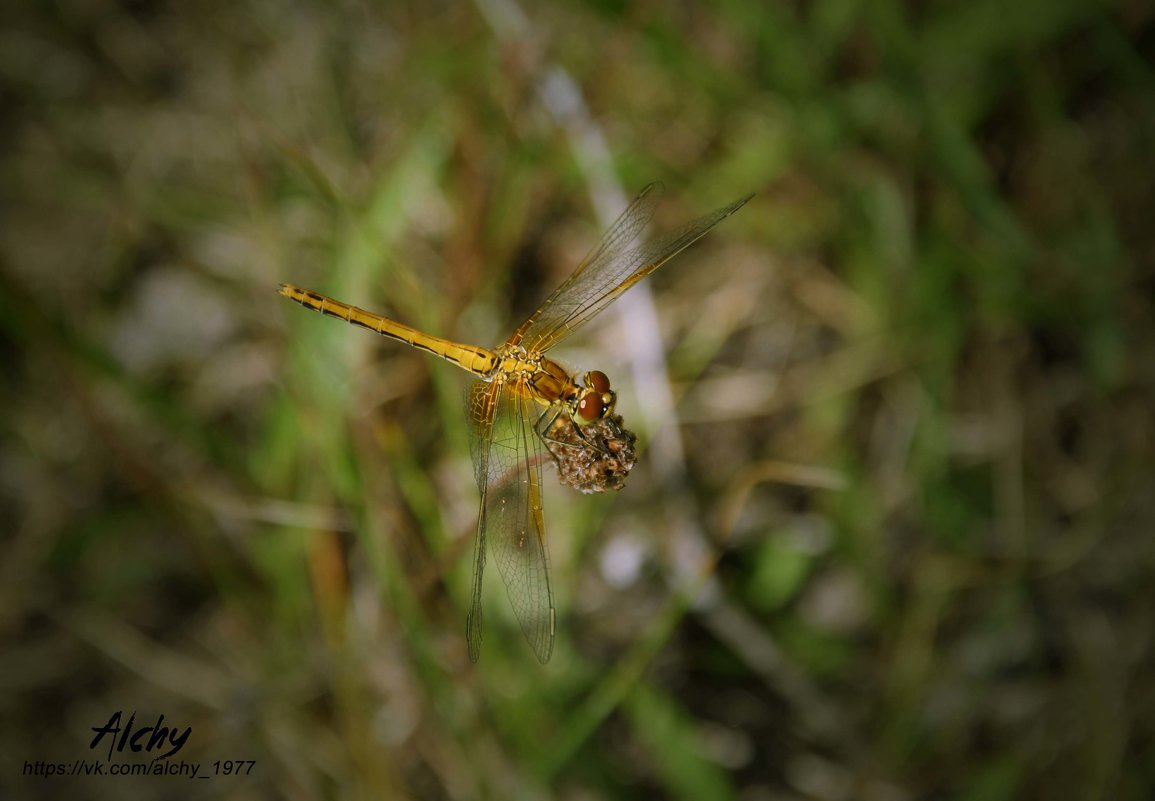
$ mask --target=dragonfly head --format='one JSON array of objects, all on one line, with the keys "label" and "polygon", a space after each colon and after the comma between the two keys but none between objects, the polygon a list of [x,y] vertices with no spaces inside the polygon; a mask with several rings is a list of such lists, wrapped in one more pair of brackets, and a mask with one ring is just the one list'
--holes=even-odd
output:
[{"label": "dragonfly head", "polygon": [[610,387],[609,377],[601,371],[589,371],[583,377],[582,381],[584,389],[577,402],[574,418],[579,425],[587,425],[608,417],[613,413],[616,402],[616,394]]}]

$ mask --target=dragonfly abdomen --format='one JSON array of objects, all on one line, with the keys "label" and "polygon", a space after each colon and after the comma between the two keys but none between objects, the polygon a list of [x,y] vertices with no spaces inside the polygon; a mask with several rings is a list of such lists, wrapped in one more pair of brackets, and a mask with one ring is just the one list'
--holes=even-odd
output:
[{"label": "dragonfly abdomen", "polygon": [[498,363],[497,353],[487,349],[455,342],[426,334],[396,321],[333,299],[324,295],[289,284],[282,284],[279,289],[280,294],[306,307],[366,329],[383,336],[389,337],[449,361],[480,377],[484,377],[492,373]]}]

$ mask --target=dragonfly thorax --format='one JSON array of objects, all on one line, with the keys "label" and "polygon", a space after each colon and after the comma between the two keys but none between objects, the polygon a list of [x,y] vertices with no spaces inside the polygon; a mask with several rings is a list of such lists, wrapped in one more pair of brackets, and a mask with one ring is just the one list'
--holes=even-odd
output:
[{"label": "dragonfly thorax", "polygon": [[588,371],[579,379],[557,362],[537,353],[529,353],[519,346],[499,350],[499,360],[489,380],[499,380],[514,384],[540,404],[547,407],[562,404],[566,407],[573,421],[581,427],[612,415],[616,403],[616,393],[611,389],[608,376],[600,371]]},{"label": "dragonfly thorax", "polygon": [[565,404],[573,421],[580,426],[588,425],[611,415],[616,404],[616,395],[611,388],[608,376],[600,371],[589,371],[582,376],[580,382],[559,364],[545,357],[540,357],[537,369],[529,375],[528,382],[537,400],[544,405]]}]

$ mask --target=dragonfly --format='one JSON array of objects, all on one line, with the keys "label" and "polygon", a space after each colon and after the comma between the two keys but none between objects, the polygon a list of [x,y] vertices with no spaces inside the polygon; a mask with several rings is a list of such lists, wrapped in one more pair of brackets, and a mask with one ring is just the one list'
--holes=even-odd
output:
[{"label": "dragonfly", "polygon": [[621,488],[634,462],[634,435],[622,427],[621,417],[615,414],[616,394],[606,373],[596,369],[576,375],[545,354],[592,320],[624,292],[673,258],[747,203],[752,194],[716,210],[661,238],[639,242],[642,232],[649,226],[663,191],[660,183],[647,185],[614,222],[568,278],[497,348],[484,348],[432,336],[388,318],[290,284],[281,284],[279,294],[305,307],[402,342],[455,364],[473,375],[466,397],[471,456],[480,497],[466,635],[471,662],[478,661],[482,642],[482,581],[488,553],[494,557],[522,632],[541,664],[549,661],[554,647],[557,615],[551,583],[542,497],[544,466],[552,461],[562,482],[587,493]]}]

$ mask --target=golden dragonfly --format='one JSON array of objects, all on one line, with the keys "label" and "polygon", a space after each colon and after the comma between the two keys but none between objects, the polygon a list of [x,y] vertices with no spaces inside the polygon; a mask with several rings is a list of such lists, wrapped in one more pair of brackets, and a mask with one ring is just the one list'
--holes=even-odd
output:
[{"label": "golden dragonfly", "polygon": [[463,344],[432,336],[390,319],[289,284],[280,285],[280,294],[306,307],[400,341],[454,363],[475,376],[467,395],[472,460],[481,498],[475,543],[470,609],[467,616],[467,641],[471,662],[478,660],[482,641],[482,581],[488,547],[495,558],[521,629],[541,663],[549,661],[554,647],[556,620],[542,505],[543,465],[552,458],[561,482],[588,493],[620,488],[634,463],[634,435],[621,427],[621,417],[615,414],[616,395],[605,373],[595,370],[576,376],[545,354],[596,316],[629,288],[654,271],[751,200],[752,194],[691,222],[670,235],[634,245],[650,222],[662,192],[659,183],[646,186],[610,227],[576,269],[502,345],[494,349]]}]

